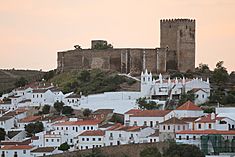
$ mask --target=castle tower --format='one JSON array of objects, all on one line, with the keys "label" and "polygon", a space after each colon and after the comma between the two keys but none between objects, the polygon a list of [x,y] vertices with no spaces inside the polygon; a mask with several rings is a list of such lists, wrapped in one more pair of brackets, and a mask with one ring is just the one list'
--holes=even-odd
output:
[{"label": "castle tower", "polygon": [[195,20],[187,19],[175,19],[165,20],[165,19],[160,21],[160,47],[163,48],[168,48],[172,53],[176,51],[177,62],[176,66],[177,65],[176,69],[180,71],[185,72],[188,70],[194,71],[195,67]]}]

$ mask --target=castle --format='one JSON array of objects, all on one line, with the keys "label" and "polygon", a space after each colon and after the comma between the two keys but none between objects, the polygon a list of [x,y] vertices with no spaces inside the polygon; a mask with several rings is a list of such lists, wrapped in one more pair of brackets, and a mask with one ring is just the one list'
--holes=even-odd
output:
[{"label": "castle", "polygon": [[138,74],[147,69],[154,73],[163,73],[169,70],[178,70],[182,72],[185,72],[189,70],[194,71],[195,65],[195,20],[189,19],[164,19],[160,21],[160,48],[144,49],[146,48],[114,48],[107,44],[107,41],[101,40],[93,40],[92,42],[91,49],[81,49],[79,45],[75,46],[75,50],[71,50],[60,52],[58,52],[57,69],[58,72],[62,72],[74,70],[91,69],[95,69],[97,68],[105,70],[112,70],[117,71],[121,73],[125,73]]}]

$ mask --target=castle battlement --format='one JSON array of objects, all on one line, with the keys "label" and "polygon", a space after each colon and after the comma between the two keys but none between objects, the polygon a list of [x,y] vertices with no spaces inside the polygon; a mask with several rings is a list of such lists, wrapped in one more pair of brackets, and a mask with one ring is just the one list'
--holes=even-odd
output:
[{"label": "castle battlement", "polygon": [[164,19],[160,20],[160,23],[183,23],[181,22],[186,23],[195,23],[195,19]]}]

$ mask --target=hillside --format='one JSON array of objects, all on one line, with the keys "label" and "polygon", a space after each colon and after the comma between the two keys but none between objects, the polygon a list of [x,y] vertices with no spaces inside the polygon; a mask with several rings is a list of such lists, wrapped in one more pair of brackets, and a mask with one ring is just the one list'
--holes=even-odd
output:
[{"label": "hillside", "polygon": [[89,94],[101,93],[105,92],[114,91],[139,91],[140,85],[140,83],[132,79],[128,78],[124,76],[119,76],[117,72],[107,71],[102,71],[98,69],[94,69],[96,70],[86,70],[78,72],[76,71],[71,72],[67,72],[56,75],[51,79],[49,81],[59,86],[61,90],[66,93],[69,92],[75,92],[79,94],[81,92],[86,95]]},{"label": "hillside", "polygon": [[44,74],[44,72],[33,70],[1,70],[0,68],[0,96],[3,93],[8,92],[14,88],[15,88],[15,85],[14,85],[17,80],[22,77],[26,78],[29,81],[34,81],[40,79],[41,79]]}]

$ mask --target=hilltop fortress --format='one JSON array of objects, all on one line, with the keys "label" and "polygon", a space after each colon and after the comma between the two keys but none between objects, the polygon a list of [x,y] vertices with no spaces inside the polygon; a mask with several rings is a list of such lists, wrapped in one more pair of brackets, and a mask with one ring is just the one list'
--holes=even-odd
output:
[{"label": "hilltop fortress", "polygon": [[99,68],[105,70],[114,70],[123,73],[140,74],[143,70],[147,69],[154,73],[163,73],[169,70],[178,70],[182,72],[186,72],[188,70],[194,71],[195,67],[195,20],[189,19],[164,19],[160,21],[160,48],[153,48],[149,49],[141,48],[113,48],[112,46],[108,45],[107,41],[101,40],[93,40],[90,49],[82,49],[79,45],[75,46],[75,50],[70,50],[66,51],[58,52],[57,68],[58,72],[62,72],[74,70],[91,69]]}]

